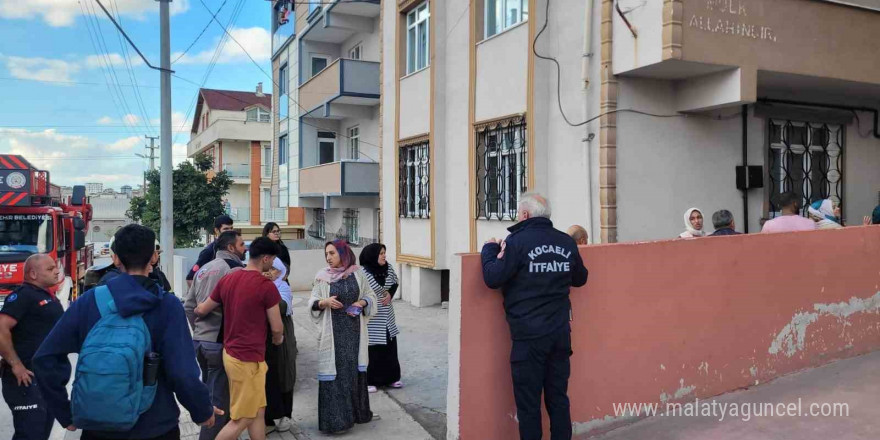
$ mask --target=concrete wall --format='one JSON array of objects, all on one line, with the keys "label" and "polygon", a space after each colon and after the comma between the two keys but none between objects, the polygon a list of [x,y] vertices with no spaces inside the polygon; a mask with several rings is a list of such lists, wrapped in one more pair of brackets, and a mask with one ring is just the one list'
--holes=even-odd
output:
[{"label": "concrete wall", "polygon": [[400,82],[400,127],[400,139],[427,133],[430,129],[430,119],[429,115],[430,109],[430,67],[403,78]]},{"label": "concrete wall", "polygon": [[430,224],[428,220],[424,219],[419,219],[401,218],[400,223],[401,252],[407,255],[422,256],[430,259],[431,246],[430,239]]},{"label": "concrete wall", "polygon": [[357,33],[345,41],[341,45],[341,54],[343,58],[349,58],[349,53],[358,43],[362,44],[362,48],[361,59],[365,61],[379,61],[379,55],[378,20],[374,20],[374,31],[371,33]]},{"label": "concrete wall", "polygon": [[[615,417],[611,404],[627,402],[666,403],[701,399],[766,382],[784,374],[880,349],[880,292],[877,287],[877,268],[880,263],[880,227],[872,226],[826,231],[728,237],[583,247],[579,250],[591,273],[586,287],[572,290],[572,373],[569,389],[575,435],[598,433],[633,421]],[[495,440],[518,438],[509,364],[510,341],[500,293],[485,287],[478,254],[462,257],[460,327],[450,313],[450,337],[460,344],[460,364],[450,362],[450,383],[457,383],[461,405],[448,438]],[[813,257],[792,259],[793,255],[809,255]]]},{"label": "concrete wall", "polygon": [[477,44],[477,76],[475,110],[475,118],[477,122],[509,115],[526,111],[528,60],[527,51],[517,49],[528,47],[528,23],[526,22]]}]

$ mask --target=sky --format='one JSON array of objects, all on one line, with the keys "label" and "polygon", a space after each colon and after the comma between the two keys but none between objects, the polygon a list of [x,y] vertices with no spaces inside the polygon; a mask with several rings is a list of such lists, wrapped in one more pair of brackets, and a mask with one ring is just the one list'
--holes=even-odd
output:
[{"label": "sky", "polygon": [[[149,155],[147,135],[159,136],[160,98],[160,72],[148,67],[124,40],[95,0],[0,0],[0,95],[4,104],[0,108],[0,153],[21,154],[39,168],[49,170],[52,183],[63,185],[103,182],[105,187],[138,186],[149,163],[135,154]],[[185,80],[172,77],[173,149],[172,160],[176,164],[186,159],[186,149],[199,85],[209,88],[254,91],[258,82],[263,82],[264,91],[270,92],[272,81],[248,57],[249,53],[267,73],[271,73],[270,2],[266,0],[173,0],[171,4],[171,48],[172,70]],[[159,2],[152,0],[99,0],[118,19],[125,31],[151,64],[159,66]],[[210,18],[221,6],[217,18],[245,50],[228,38],[221,44],[225,31]],[[220,51],[211,70],[211,62],[219,46]]]}]

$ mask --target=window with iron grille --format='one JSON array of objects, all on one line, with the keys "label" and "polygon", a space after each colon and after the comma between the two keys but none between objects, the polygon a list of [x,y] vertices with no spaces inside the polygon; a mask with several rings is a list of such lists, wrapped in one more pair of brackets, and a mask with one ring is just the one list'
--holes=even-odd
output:
[{"label": "window with iron grille", "polygon": [[845,139],[845,130],[842,125],[777,119],[768,119],[768,128],[769,164],[768,168],[770,195],[770,218],[779,215],[780,207],[776,206],[776,195],[791,191],[800,196],[802,201],[802,212],[805,216],[810,203],[820,200],[830,198],[842,208],[844,191],[843,158]]},{"label": "window with iron grille", "polygon": [[308,231],[309,235],[315,238],[324,239],[326,238],[325,227],[325,210],[321,208],[313,208],[313,214],[314,220]]},{"label": "window with iron grille", "polygon": [[517,206],[519,195],[527,191],[528,171],[527,127],[524,115],[478,126],[475,134],[476,172],[477,192],[476,197],[477,219],[516,220]]},{"label": "window with iron grille", "polygon": [[414,143],[401,146],[399,152],[399,217],[430,219],[430,192],[429,188],[430,178],[429,172],[430,168],[429,141],[427,139]]},{"label": "window with iron grille", "polygon": [[350,243],[355,244],[359,244],[359,211],[356,209],[345,209],[343,213],[343,231],[344,237],[340,237],[345,239]]}]

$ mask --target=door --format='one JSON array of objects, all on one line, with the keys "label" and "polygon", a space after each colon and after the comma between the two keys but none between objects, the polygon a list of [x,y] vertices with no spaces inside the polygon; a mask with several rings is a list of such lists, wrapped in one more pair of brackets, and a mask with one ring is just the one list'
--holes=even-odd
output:
[{"label": "door", "polygon": [[330,163],[335,161],[336,139],[336,134],[332,132],[318,132],[319,163],[322,164]]}]

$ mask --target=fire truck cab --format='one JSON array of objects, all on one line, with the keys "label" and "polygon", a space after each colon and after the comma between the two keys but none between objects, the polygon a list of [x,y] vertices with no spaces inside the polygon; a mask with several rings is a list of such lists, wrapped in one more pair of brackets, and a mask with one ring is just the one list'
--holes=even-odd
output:
[{"label": "fire truck cab", "polygon": [[54,290],[59,299],[75,300],[82,291],[82,283],[87,267],[92,265],[92,248],[85,243],[86,232],[92,217],[92,208],[85,197],[85,186],[74,186],[72,196],[62,201],[60,188],[50,183],[49,172],[37,169],[21,156],[13,155],[0,155],[0,308],[7,296],[24,281],[24,262],[31,254],[42,253],[50,255],[60,267],[60,279]]}]

